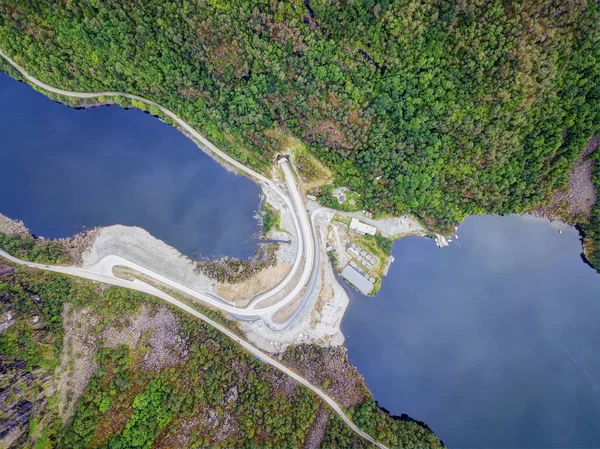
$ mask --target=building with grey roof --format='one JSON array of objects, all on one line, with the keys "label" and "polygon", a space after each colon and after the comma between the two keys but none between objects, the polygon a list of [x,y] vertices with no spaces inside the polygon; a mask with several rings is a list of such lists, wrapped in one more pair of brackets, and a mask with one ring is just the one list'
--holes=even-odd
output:
[{"label": "building with grey roof", "polygon": [[359,290],[362,294],[368,295],[372,291],[374,284],[367,279],[356,270],[348,264],[342,272],[341,275]]}]

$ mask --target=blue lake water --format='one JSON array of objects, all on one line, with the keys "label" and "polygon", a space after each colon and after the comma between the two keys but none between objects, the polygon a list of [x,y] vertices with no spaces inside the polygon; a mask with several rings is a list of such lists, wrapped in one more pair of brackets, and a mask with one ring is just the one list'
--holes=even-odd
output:
[{"label": "blue lake water", "polygon": [[600,276],[581,261],[578,234],[572,229],[561,234],[546,221],[518,216],[480,216],[468,218],[459,229],[459,245],[439,250],[431,239],[407,238],[395,243],[393,253],[396,259],[377,296],[369,299],[354,292],[342,325],[351,361],[359,368],[380,404],[394,414],[406,413],[427,423],[450,448],[536,448],[599,447],[600,440]]},{"label": "blue lake water", "polygon": [[249,179],[230,173],[216,163],[176,129],[151,116],[135,110],[124,110],[117,106],[75,110],[51,101],[25,84],[17,82],[0,72],[0,196],[0,213],[24,221],[32,233],[53,238],[70,236],[86,228],[116,224],[138,226],[190,256],[226,255],[247,258],[256,250],[256,241],[252,238],[258,231],[257,221],[252,217],[259,204],[259,187]]},{"label": "blue lake water", "polygon": [[[405,413],[428,424],[449,447],[498,448],[599,447],[600,431],[600,277],[581,261],[578,237],[573,230],[560,234],[545,221],[518,217],[479,216],[467,219],[460,229],[460,245],[439,250],[431,239],[407,238],[394,244],[395,261],[377,297],[368,299],[354,293],[343,324],[351,361],[358,366],[380,404],[396,414]],[[188,255],[223,255],[247,257],[254,253],[257,224],[252,216],[259,204],[259,188],[251,180],[228,173],[175,129],[140,111],[125,111],[116,106],[79,111],[52,102],[30,88],[0,73],[0,213],[23,220],[33,233],[50,237],[66,237],[87,228],[119,223],[139,226]]]}]

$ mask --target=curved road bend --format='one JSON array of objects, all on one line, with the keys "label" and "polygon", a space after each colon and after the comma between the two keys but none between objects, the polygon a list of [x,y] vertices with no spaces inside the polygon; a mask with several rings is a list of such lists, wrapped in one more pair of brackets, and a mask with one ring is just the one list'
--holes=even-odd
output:
[{"label": "curved road bend", "polygon": [[305,211],[303,203],[295,204],[300,207],[294,214],[294,208],[289,198],[276,183],[264,176],[239,162],[219,149],[190,125],[172,112],[155,102],[136,95],[118,92],[91,92],[93,93],[67,91],[53,87],[29,75],[26,70],[9,57],[0,48],[0,55],[25,77],[29,82],[49,92],[73,98],[95,98],[100,96],[111,97],[122,97],[139,101],[145,104],[156,107],[180,126],[212,153],[261,182],[273,189],[284,201],[292,216],[299,243],[298,252],[293,267],[284,280],[271,290],[262,294],[257,298],[261,301],[274,295],[287,286],[294,276],[300,264],[304,248],[304,243],[301,238],[302,234],[297,214]]},{"label": "curved road bend", "polygon": [[376,441],[369,435],[356,426],[344,412],[337,402],[320,389],[312,384],[307,380],[220,324],[207,317],[201,313],[166,293],[137,279],[130,281],[118,278],[108,277],[102,274],[89,272],[73,267],[51,266],[20,260],[0,249],[0,256],[16,264],[32,268],[50,271],[131,289],[157,297],[202,320],[245,348],[250,353],[258,358],[263,362],[272,366],[291,377],[321,397],[343,420],[354,432],[382,449],[389,449],[384,445]]},{"label": "curved road bend", "polygon": [[[70,273],[85,273],[103,276],[105,278],[116,279],[112,269],[117,266],[123,266],[134,270],[159,282],[182,292],[211,306],[237,317],[261,317],[269,327],[275,328],[272,319],[272,315],[295,299],[304,287],[314,269],[318,269],[318,257],[315,259],[315,247],[318,247],[317,235],[312,233],[312,229],[306,211],[303,207],[300,195],[293,182],[293,175],[288,161],[286,159],[282,164],[286,178],[295,203],[301,209],[300,222],[303,233],[299,238],[306,239],[305,263],[301,278],[292,291],[276,303],[262,308],[257,308],[254,304],[250,304],[245,308],[240,308],[230,304],[212,293],[196,291],[163,275],[117,255],[108,255],[92,266],[84,268],[70,267]],[[310,283],[309,290],[314,288],[314,283]],[[59,269],[68,267],[55,267]]]},{"label": "curved road bend", "polygon": [[313,292],[317,282],[320,271],[320,258],[321,260],[319,234],[316,225],[316,217],[322,212],[326,210],[325,208],[319,208],[311,211],[311,227],[314,238],[315,252],[315,259],[311,277],[302,299],[300,303],[288,318],[281,322],[274,322],[273,318],[276,312],[269,315],[269,322],[265,321],[271,329],[280,331],[286,329],[299,315],[305,306]]},{"label": "curved road bend", "polygon": [[[293,200],[293,206],[287,195],[274,182],[257,172],[239,162],[220,150],[187,123],[178,117],[171,111],[152,101],[136,95],[118,92],[101,92],[87,93],[67,91],[53,87],[29,75],[27,71],[0,50],[0,55],[20,72],[31,83],[45,90],[61,95],[77,98],[94,98],[100,96],[119,96],[140,101],[151,106],[155,106],[179,125],[212,152],[230,164],[269,186],[283,199],[291,213],[298,237],[298,253],[292,269],[281,283],[271,290],[255,297],[247,307],[251,310],[261,301],[273,296],[284,288],[290,283],[298,268],[305,248],[306,248],[304,271],[299,282],[295,287],[292,292],[272,307],[261,309],[261,317],[266,312],[283,307],[291,302],[302,289],[308,280],[314,259],[315,241],[311,235],[312,231],[304,205],[296,186],[289,162],[286,158],[281,158],[279,162],[286,177],[287,185]],[[210,296],[202,294],[203,300],[216,307],[224,309],[225,300],[216,300]],[[237,309],[226,312],[248,317],[249,313],[243,313],[244,309],[234,308]],[[267,324],[272,324],[272,320],[268,319]],[[170,285],[176,288],[171,280]]]},{"label": "curved road bend", "polygon": [[[216,322],[160,290],[136,279],[132,282],[99,274],[88,272],[72,267],[53,267],[22,261],[11,256],[4,251],[0,249],[0,255],[18,264],[75,276],[132,289],[158,297],[172,304],[204,321],[237,342],[258,358],[285,373],[317,394],[331,407],[354,432],[382,449],[389,449],[384,445],[378,442],[369,435],[358,428],[345,414],[339,405],[330,397],[305,379]],[[272,188],[284,201],[292,214],[298,237],[299,245],[299,250],[294,267],[298,264],[302,256],[300,249],[304,238],[311,235],[311,229],[304,206],[294,182],[288,183],[293,197],[296,201],[300,199],[296,204],[300,206],[295,213],[289,199],[275,183],[264,176],[247,167],[220,150],[188,124],[173,113],[159,104],[136,95],[117,92],[85,93],[70,92],[52,87],[32,77],[20,66],[0,50],[0,55],[14,67],[30,82],[50,92],[66,96],[78,98],[94,98],[100,96],[119,96],[140,101],[146,104],[156,107],[169,117],[215,154],[235,167],[247,173]],[[307,259],[311,261],[315,260],[314,250],[318,245],[318,241],[309,238],[315,245],[307,244]],[[294,268],[289,276],[278,286],[274,290],[281,291],[293,276]],[[291,175],[291,169],[286,158],[281,165],[286,175]],[[302,275],[303,283],[307,280],[310,273],[305,270]],[[297,214],[301,217],[303,233],[299,226]],[[301,290],[304,284],[298,284],[295,289]],[[306,266],[310,266],[307,260]]]},{"label": "curved road bend", "polygon": [[306,241],[305,256],[305,268],[299,281],[294,288],[286,297],[279,301],[274,305],[261,308],[255,307],[261,302],[255,299],[250,302],[246,309],[262,312],[278,310],[293,301],[307,283],[312,272],[316,268],[313,266],[318,258],[315,257],[315,251],[318,244],[317,236],[312,234],[312,229],[308,215],[295,180],[289,160],[283,156],[278,162],[283,171],[290,194],[296,207],[302,231],[302,240]]}]

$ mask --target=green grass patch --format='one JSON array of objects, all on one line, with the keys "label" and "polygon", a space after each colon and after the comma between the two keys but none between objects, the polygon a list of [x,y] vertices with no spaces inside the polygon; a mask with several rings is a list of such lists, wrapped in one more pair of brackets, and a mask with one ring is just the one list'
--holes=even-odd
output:
[{"label": "green grass patch", "polygon": [[349,227],[352,218],[343,215],[337,214],[335,214],[333,218],[333,220],[338,222],[348,227]]},{"label": "green grass patch", "polygon": [[366,234],[368,235],[353,237],[352,241],[374,255],[378,260],[377,265],[370,270],[369,275],[375,278],[374,288],[368,296],[373,296],[378,292],[381,287],[383,275],[383,271],[388,257],[391,253],[393,245],[393,240],[377,234],[374,236]]},{"label": "green grass patch", "polygon": [[262,223],[262,227],[263,235],[268,234],[272,229],[276,229],[277,231],[281,231],[280,218],[281,220],[279,211],[266,202],[265,202],[263,206],[263,210],[264,214]]}]

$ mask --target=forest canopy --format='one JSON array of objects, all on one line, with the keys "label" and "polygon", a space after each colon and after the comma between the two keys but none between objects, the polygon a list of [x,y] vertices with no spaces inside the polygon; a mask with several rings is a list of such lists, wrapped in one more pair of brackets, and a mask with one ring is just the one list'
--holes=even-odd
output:
[{"label": "forest canopy", "polygon": [[527,211],[547,199],[552,191],[564,185],[571,167],[600,123],[600,5],[584,0],[484,0],[445,2],[429,0],[334,1],[152,0],[140,2],[113,0],[16,0],[0,3],[0,47],[39,79],[72,90],[118,90],[141,95],[170,108],[240,160],[264,171],[293,135],[305,142],[309,151],[337,172],[337,182],[358,192],[372,211],[396,214],[411,212],[442,228],[473,213]]},{"label": "forest canopy", "polygon": [[[101,288],[89,282],[39,270],[17,267],[0,279],[0,314],[12,317],[5,321],[0,336],[0,360],[3,399],[0,403],[3,421],[2,448],[97,448],[101,449],[184,448],[304,448],[311,442],[317,447],[374,448],[352,430],[312,392],[269,365],[264,364],[218,330],[159,299],[126,289],[105,285]],[[395,419],[377,406],[357,370],[349,364],[344,353],[300,344],[284,354],[287,364],[291,360],[299,371],[311,369],[312,381],[337,399],[358,426],[374,435],[390,448],[439,448],[444,445],[427,426],[404,415]],[[337,384],[326,370],[312,370],[313,366],[325,367],[327,359],[337,369],[344,366],[344,387],[329,388]],[[345,393],[348,388],[354,389],[353,395]]]}]

